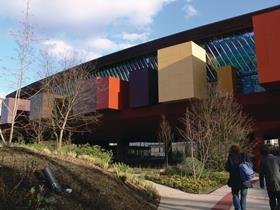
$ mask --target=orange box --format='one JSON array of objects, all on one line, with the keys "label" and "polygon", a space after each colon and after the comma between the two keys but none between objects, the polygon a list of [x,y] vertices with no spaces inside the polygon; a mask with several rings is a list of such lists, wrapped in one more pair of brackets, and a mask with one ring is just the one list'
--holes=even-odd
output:
[{"label": "orange box", "polygon": [[276,9],[278,10],[257,15],[253,17],[253,24],[255,36],[255,40],[257,57],[257,63],[259,79],[260,83],[266,88],[271,89],[269,88],[275,89],[280,83],[280,72],[279,68],[280,64],[280,21],[280,9]]},{"label": "orange box", "polygon": [[121,80],[118,78],[111,77],[107,77],[105,78],[97,78],[97,82],[96,101],[96,109],[99,110],[109,109],[116,110],[121,110],[127,107],[128,105],[128,82]]}]

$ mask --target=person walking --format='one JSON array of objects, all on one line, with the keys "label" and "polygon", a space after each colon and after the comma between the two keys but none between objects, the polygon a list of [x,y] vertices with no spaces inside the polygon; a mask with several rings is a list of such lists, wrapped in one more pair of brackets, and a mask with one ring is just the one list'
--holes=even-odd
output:
[{"label": "person walking", "polygon": [[245,162],[243,161],[250,162],[251,162],[248,158],[244,153],[241,153],[240,148],[238,145],[232,145],[229,150],[228,160],[227,160],[225,168],[229,173],[229,176],[228,185],[231,189],[234,208],[236,210],[246,210],[246,203],[248,188],[249,188],[253,187],[250,181],[242,181],[240,175],[240,171],[239,167],[240,163]]},{"label": "person walking", "polygon": [[271,154],[272,152],[271,148],[267,145],[265,145],[261,150],[261,154],[263,157],[260,163],[260,169],[259,173],[260,185],[261,188],[264,188],[264,178],[265,180],[267,192],[269,199],[270,209],[273,210],[280,210],[280,161],[279,157],[277,157]]}]

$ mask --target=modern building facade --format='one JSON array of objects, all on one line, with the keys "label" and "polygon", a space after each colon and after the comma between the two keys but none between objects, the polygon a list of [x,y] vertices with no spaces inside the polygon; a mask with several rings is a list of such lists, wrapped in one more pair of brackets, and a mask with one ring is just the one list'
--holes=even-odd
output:
[{"label": "modern building facade", "polygon": [[[86,101],[89,113],[96,110],[103,114],[102,124],[91,134],[79,136],[79,141],[92,141],[105,146],[111,143],[117,143],[116,153],[121,161],[124,157],[126,147],[132,142],[155,142],[161,117],[163,113],[175,128],[178,124],[178,120],[184,112],[189,100],[194,99],[203,99],[207,97],[207,83],[217,82],[219,89],[225,94],[233,94],[243,106],[245,111],[253,117],[256,122],[254,130],[254,138],[256,142],[256,156],[258,162],[259,158],[258,152],[264,140],[280,138],[280,73],[279,64],[280,56],[279,52],[280,46],[280,5],[270,8],[214,23],[165,37],[139,45],[87,62],[90,67],[91,77],[86,82],[84,94],[91,94],[96,93],[96,97],[92,97],[92,101]],[[30,100],[29,96],[40,86],[40,82],[36,82],[23,88],[21,97],[23,104],[29,103],[29,114],[31,119],[47,116],[49,111],[44,108],[48,95],[41,95]],[[2,115],[1,124],[5,125],[9,123],[6,107],[2,107]],[[104,92],[104,88],[93,90],[90,85],[95,81],[98,87],[106,87]],[[12,100],[14,93],[7,95],[5,100]],[[28,106],[22,106],[24,112]],[[41,108],[38,110],[38,102]],[[34,109],[35,100],[37,105]]]}]

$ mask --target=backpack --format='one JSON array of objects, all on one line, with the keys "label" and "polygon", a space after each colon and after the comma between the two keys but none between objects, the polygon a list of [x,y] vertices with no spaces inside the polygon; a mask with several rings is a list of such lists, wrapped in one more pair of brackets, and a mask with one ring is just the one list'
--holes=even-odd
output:
[{"label": "backpack", "polygon": [[253,169],[253,164],[251,162],[247,161],[244,161],[240,163],[239,166],[240,177],[242,181],[248,181],[255,177],[255,173]]}]

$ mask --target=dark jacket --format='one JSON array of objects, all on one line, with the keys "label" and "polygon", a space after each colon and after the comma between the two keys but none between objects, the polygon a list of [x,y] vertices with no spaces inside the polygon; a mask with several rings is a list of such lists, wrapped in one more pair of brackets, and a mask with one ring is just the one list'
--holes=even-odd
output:
[{"label": "dark jacket", "polygon": [[263,187],[264,187],[264,180],[265,178],[267,191],[280,191],[280,161],[279,157],[277,157],[271,154],[269,154],[262,159],[260,165],[259,178],[260,176],[260,186]]},{"label": "dark jacket", "polygon": [[230,154],[226,163],[225,169],[229,172],[230,176],[229,175],[228,185],[229,187],[237,189],[250,188],[252,187],[252,185],[250,181],[242,181],[240,177],[240,173],[239,166],[241,162],[246,161],[250,162],[249,158],[246,155],[242,154]]}]

